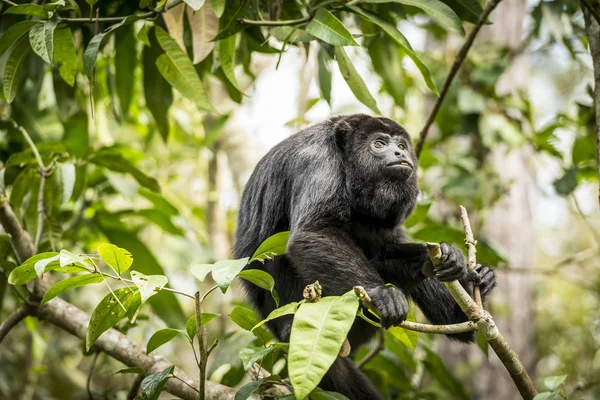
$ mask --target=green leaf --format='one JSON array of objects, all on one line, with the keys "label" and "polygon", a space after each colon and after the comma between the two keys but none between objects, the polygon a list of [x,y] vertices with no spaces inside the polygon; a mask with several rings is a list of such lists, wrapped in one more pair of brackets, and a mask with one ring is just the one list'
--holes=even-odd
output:
[{"label": "green leaf", "polygon": [[194,276],[201,282],[203,282],[207,274],[211,272],[214,267],[214,264],[196,264],[191,266],[191,271]]},{"label": "green leaf", "polygon": [[193,63],[196,64],[201,62],[210,54],[216,44],[212,41],[218,32],[219,23],[219,19],[209,4],[205,4],[201,9],[193,13],[188,10],[187,14],[192,36]]},{"label": "green leaf", "polygon": [[237,35],[232,35],[227,38],[220,41],[219,54],[220,59],[222,68],[225,75],[229,81],[238,91],[242,92],[236,79],[235,74],[235,59],[236,43]]},{"label": "green leaf", "polygon": [[553,182],[554,187],[556,192],[560,195],[566,196],[570,194],[574,191],[577,186],[577,168],[571,168],[564,170],[564,175]]},{"label": "green leaf", "polygon": [[10,53],[8,58],[4,67],[3,82],[3,89],[6,100],[9,104],[13,101],[16,94],[17,87],[20,81],[20,76],[23,63],[31,48],[29,41],[25,38],[22,38]]},{"label": "green leaf", "polygon": [[204,4],[205,2],[205,0],[184,0],[184,2],[190,6],[194,11],[198,11]]},{"label": "green leaf", "polygon": [[394,25],[384,20],[373,14],[367,12],[356,7],[348,6],[346,7],[356,14],[380,27],[388,35],[398,44],[400,45],[415,64],[421,73],[428,87],[437,95],[440,95],[433,80],[430,72],[423,62],[418,57],[405,37],[397,29]]},{"label": "green leaf", "polygon": [[8,282],[12,285],[22,285],[28,282],[36,277],[35,265],[38,261],[50,258],[56,257],[59,253],[55,252],[47,252],[45,253],[41,253],[31,257],[25,261],[22,265],[14,269],[10,274],[8,278]]},{"label": "green leaf", "polygon": [[269,321],[286,315],[290,315],[295,314],[297,310],[300,303],[296,302],[292,302],[278,308],[274,310],[263,320],[257,323],[251,330],[252,331],[257,328]]},{"label": "green leaf", "polygon": [[547,388],[551,391],[556,391],[559,387],[565,380],[567,377],[567,375],[560,375],[556,376],[549,376],[545,378],[544,379],[544,383]]},{"label": "green leaf", "polygon": [[165,328],[157,331],[152,335],[147,344],[146,350],[146,354],[150,354],[153,351],[166,343],[170,341],[177,336],[181,334],[185,334],[185,331],[181,330],[173,329],[169,328]]},{"label": "green leaf", "polygon": [[279,296],[274,286],[275,284],[273,277],[271,275],[264,271],[256,269],[250,270],[245,270],[238,273],[238,277],[246,280],[254,284],[259,287],[269,291],[275,302],[277,307],[279,307]]},{"label": "green leaf", "polygon": [[393,2],[419,8],[429,15],[434,20],[442,26],[459,32],[464,35],[464,31],[460,19],[450,7],[438,0],[364,0],[365,3],[386,3]]},{"label": "green leaf", "polygon": [[168,282],[168,278],[163,275],[146,275],[141,273],[137,271],[131,271],[130,273],[133,281],[140,291],[142,303],[146,301],[153,295],[157,294]]},{"label": "green leaf", "polygon": [[321,92],[323,98],[331,105],[331,96],[332,78],[330,66],[330,58],[326,51],[321,47],[318,53],[318,71],[319,85]]},{"label": "green leaf", "polygon": [[351,34],[344,26],[340,20],[324,8],[319,8],[316,13],[313,19],[306,25],[305,30],[314,36],[330,44],[338,46],[354,46],[358,45]]},{"label": "green leaf", "polygon": [[129,368],[124,368],[112,374],[133,374],[146,375],[146,371],[143,368],[139,367],[127,367]]},{"label": "green leaf", "polygon": [[305,303],[300,306],[294,318],[291,331],[288,358],[288,369],[292,385],[297,398],[301,399],[309,395],[317,386],[337,357],[344,341],[354,321],[358,307],[358,300],[351,290],[342,296],[325,297],[314,303]]},{"label": "green leaf", "polygon": [[417,332],[406,330],[400,327],[392,326],[388,330],[393,336],[405,345],[411,349],[415,350],[418,342],[418,336]]},{"label": "green leaf", "polygon": [[156,66],[164,78],[185,97],[193,101],[200,108],[209,111],[215,111],[208,98],[208,96],[195,70],[191,61],[183,50],[179,47],[174,39],[165,31],[161,28],[157,26],[155,29],[156,37],[160,45],[166,53],[158,57],[156,61]]},{"label": "green leaf", "polygon": [[66,27],[56,29],[54,33],[53,54],[54,59],[59,65],[59,73],[65,82],[71,86],[74,86],[75,78],[77,71],[77,56],[71,30],[67,25]]},{"label": "green leaf", "polygon": [[311,392],[309,398],[312,400],[349,400],[347,397],[341,394],[336,392],[324,391],[318,388]]},{"label": "green leaf", "polygon": [[470,22],[472,23],[476,23],[483,11],[482,7],[477,0],[442,0],[445,4],[452,8],[461,20]]},{"label": "green leaf", "polygon": [[120,275],[131,267],[133,260],[132,254],[128,251],[113,244],[103,243],[98,248],[98,252],[103,261],[119,275]]},{"label": "green leaf", "polygon": [[[135,310],[139,305],[140,299],[140,295],[138,291],[128,287],[113,290],[114,294],[110,293],[105,296],[96,307],[93,312],[89,323],[86,335],[86,350],[89,350],[90,348],[100,336],[103,333],[112,327],[130,312]],[[121,303],[125,309],[121,308]],[[115,299],[115,295],[118,300]]]},{"label": "green leaf", "polygon": [[461,383],[446,367],[436,352],[427,346],[422,346],[426,352],[426,358],[424,362],[425,367],[437,382],[440,385],[449,392],[453,394],[453,398],[467,400],[471,398]]},{"label": "green leaf", "polygon": [[24,21],[18,22],[8,27],[0,38],[0,57],[9,49],[24,35],[34,26],[41,23],[38,21],[27,20],[29,21]]},{"label": "green leaf", "polygon": [[29,36],[31,47],[35,53],[39,55],[45,62],[52,64],[53,62],[53,50],[54,34],[57,24],[57,20],[50,20],[43,24],[39,24],[33,27],[29,32]]},{"label": "green leaf", "polygon": [[339,68],[342,76],[358,100],[360,101],[376,113],[381,114],[380,110],[378,109],[376,101],[371,94],[363,80],[358,73],[342,47],[335,47],[335,53]]},{"label": "green leaf", "polygon": [[239,355],[243,363],[244,370],[248,370],[253,366],[255,362],[274,351],[277,347],[270,346],[266,347],[251,347],[245,348],[240,351]]},{"label": "green leaf", "polygon": [[136,41],[134,36],[133,25],[128,25],[120,29],[115,38],[115,73],[116,87],[121,111],[123,115],[128,115],[133,96],[135,79],[132,79],[131,73],[134,71],[137,60]]},{"label": "green leaf", "polygon": [[137,180],[139,184],[155,192],[160,192],[160,187],[156,179],[148,176],[126,159],[117,151],[110,149],[102,149],[93,153],[89,158],[89,162],[106,168],[113,171],[123,173],[127,173],[133,176]]},{"label": "green leaf", "polygon": [[58,282],[49,288],[45,294],[40,304],[43,305],[57,296],[68,290],[90,284],[98,283],[104,280],[103,276],[96,274],[85,274],[72,277]]},{"label": "green leaf", "polygon": [[224,12],[225,7],[226,3],[226,0],[208,0],[208,2],[218,18],[221,18]]},{"label": "green leaf", "polygon": [[490,358],[489,357],[489,348],[485,332],[483,330],[479,330],[475,332],[475,336],[477,345],[483,353],[484,354],[486,359]]},{"label": "green leaf", "polygon": [[259,247],[255,252],[251,258],[249,262],[258,261],[264,261],[265,259],[269,259],[275,256],[285,254],[287,245],[289,238],[290,232],[288,231],[277,233],[271,236],[261,243]]},{"label": "green leaf", "polygon": [[260,327],[253,329],[259,322],[254,313],[251,309],[241,306],[236,306],[229,315],[232,321],[245,330],[250,331],[264,343],[268,342],[272,339],[272,335],[264,328]]},{"label": "green leaf", "polygon": [[542,392],[537,394],[533,399],[534,400],[553,400],[556,398],[557,394],[556,392],[551,392],[545,391],[547,392]]},{"label": "green leaf", "polygon": [[91,6],[93,6],[99,1],[97,0],[86,0],[86,3]]},{"label": "green leaf", "polygon": [[[56,256],[48,258],[43,259],[38,261],[34,264],[34,268],[38,277],[41,277],[43,273],[52,269],[54,269],[60,266],[60,263],[56,261],[58,261],[60,257],[60,255],[56,255]],[[55,263],[55,264],[49,267],[50,262],[51,263]]]},{"label": "green leaf", "polygon": [[[191,339],[195,337],[197,333],[196,318],[195,314],[188,319],[186,323],[186,331],[189,338]],[[200,313],[200,324],[205,325],[213,319],[219,316],[219,314],[205,313]]]},{"label": "green leaf", "polygon": [[157,400],[161,392],[164,388],[167,381],[173,373],[174,369],[174,366],[171,366],[158,373],[147,375],[142,381],[140,385],[144,396],[144,400]]},{"label": "green leaf", "polygon": [[143,62],[143,81],[144,93],[146,104],[154,119],[159,132],[165,142],[169,134],[169,123],[168,112],[173,102],[173,98],[172,87],[162,76],[156,65],[156,60],[163,53],[156,39],[155,35],[150,35],[149,38],[151,45],[150,47],[144,47],[142,54]]},{"label": "green leaf", "polygon": [[[70,153],[77,158],[82,158],[85,154],[89,145],[88,122],[88,118],[87,113],[83,111],[79,111],[70,117],[64,124],[64,135],[62,140],[67,147]],[[80,171],[82,167],[78,167],[77,170]]]},{"label": "green leaf", "polygon": [[150,40],[149,37],[149,32],[151,28],[153,25],[149,22],[145,22],[140,29],[137,34],[137,38],[146,46],[151,46]]},{"label": "green leaf", "polygon": [[230,285],[232,281],[245,266],[248,262],[248,258],[242,258],[244,259],[232,260],[225,260],[217,261],[214,265],[212,270],[212,274],[213,278],[224,294]]},{"label": "green leaf", "polygon": [[48,18],[48,13],[43,6],[35,4],[20,4],[22,5],[17,5],[9,8],[4,11],[4,14],[27,15],[44,19]]},{"label": "green leaf", "polygon": [[251,0],[230,0],[225,2],[226,11],[222,13],[222,18],[218,11],[220,11],[219,9],[220,5],[213,3],[218,3],[215,1],[211,1],[211,6],[215,12],[216,15],[220,17],[220,30],[213,40],[214,41],[218,41],[226,38],[239,32],[245,28],[245,26],[237,21],[251,5]]},{"label": "green leaf", "polygon": [[57,171],[60,177],[62,192],[61,205],[64,205],[71,199],[76,179],[76,169],[73,163],[68,162],[60,164],[60,165]]},{"label": "green leaf", "polygon": [[84,71],[86,75],[91,80],[93,75],[95,65],[102,42],[104,38],[108,32],[101,32],[93,37],[88,44],[83,57]]},{"label": "green leaf", "polygon": [[258,390],[265,380],[264,378],[262,379],[256,380],[249,383],[245,385],[238,390],[235,395],[234,400],[245,400],[247,399]]}]

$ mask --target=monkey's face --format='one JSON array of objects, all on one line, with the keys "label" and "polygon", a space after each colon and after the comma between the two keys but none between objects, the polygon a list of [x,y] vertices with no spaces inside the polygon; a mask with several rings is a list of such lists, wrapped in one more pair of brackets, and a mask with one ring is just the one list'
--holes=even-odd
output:
[{"label": "monkey's face", "polygon": [[410,177],[415,171],[415,163],[413,159],[409,141],[402,135],[398,135],[382,132],[375,132],[369,136],[367,143],[368,145],[368,152],[372,157],[375,165],[379,172],[391,177],[404,180]]}]

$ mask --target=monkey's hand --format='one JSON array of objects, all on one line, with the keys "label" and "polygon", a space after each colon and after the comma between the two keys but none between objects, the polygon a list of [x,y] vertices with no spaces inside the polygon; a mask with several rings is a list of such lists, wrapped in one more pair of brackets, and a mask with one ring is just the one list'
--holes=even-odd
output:
[{"label": "monkey's hand", "polygon": [[489,267],[481,264],[477,264],[473,271],[472,275],[472,279],[475,285],[479,287],[482,297],[487,296],[496,285],[496,280],[494,271]]},{"label": "monkey's hand", "polygon": [[381,324],[385,329],[397,325],[406,320],[409,310],[406,298],[403,292],[395,286],[379,286],[366,291],[375,306],[376,310],[379,314],[381,319]]},{"label": "monkey's hand", "polygon": [[441,257],[441,263],[433,268],[433,275],[443,282],[449,282],[455,280],[460,280],[467,275],[467,271],[463,253],[456,246],[442,242],[440,243]]}]

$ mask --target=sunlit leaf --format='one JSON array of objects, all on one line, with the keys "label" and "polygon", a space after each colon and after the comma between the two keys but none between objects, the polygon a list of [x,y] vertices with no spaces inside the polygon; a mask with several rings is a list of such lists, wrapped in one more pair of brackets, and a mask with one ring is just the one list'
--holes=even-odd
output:
[{"label": "sunlit leaf", "polygon": [[54,252],[47,252],[45,253],[41,253],[31,257],[25,261],[22,265],[12,270],[8,278],[8,282],[12,285],[22,285],[28,282],[36,277],[35,265],[38,261],[56,257],[60,253]]},{"label": "sunlit leaf", "polygon": [[342,47],[336,47],[335,50],[336,59],[342,76],[358,100],[360,101],[376,113],[381,114],[380,110],[378,109],[376,101],[370,93],[368,88],[360,76],[349,58]]},{"label": "sunlit leaf", "polygon": [[226,0],[208,0],[208,2],[218,18],[221,18],[224,12],[225,6],[226,4]]},{"label": "sunlit leaf", "polygon": [[141,273],[137,271],[132,271],[130,272],[132,280],[139,290],[141,295],[142,302],[148,301],[148,298],[155,294],[165,286],[168,282],[168,278],[163,275],[146,275]]},{"label": "sunlit leaf", "polygon": [[71,199],[76,179],[76,169],[73,163],[68,162],[60,164],[58,171],[59,171],[62,190],[62,194],[61,205],[65,204]]},{"label": "sunlit leaf", "polygon": [[256,317],[255,313],[250,309],[242,306],[235,306],[229,315],[232,321],[245,330],[250,331],[264,343],[268,342],[272,339],[272,335],[265,329],[261,327],[255,328],[259,321]]},{"label": "sunlit leaf", "polygon": [[40,56],[45,62],[52,64],[53,60],[53,52],[54,34],[57,24],[57,20],[51,20],[42,24],[34,25],[29,32],[29,37],[31,46],[34,52]]},{"label": "sunlit leaf", "polygon": [[245,385],[238,390],[235,395],[234,400],[245,400],[247,399],[258,390],[265,380],[264,377],[263,379],[259,379],[251,382]]},{"label": "sunlit leaf", "polygon": [[567,375],[560,375],[556,376],[549,376],[544,378],[544,383],[547,388],[551,391],[553,391],[557,390],[567,377]]},{"label": "sunlit leaf", "polygon": [[0,57],[9,49],[24,35],[34,26],[41,23],[40,21],[27,20],[18,22],[8,27],[4,32],[0,38]]},{"label": "sunlit leaf", "polygon": [[275,302],[277,307],[279,306],[279,296],[274,286],[275,282],[272,276],[266,272],[261,270],[255,269],[250,270],[245,270],[238,273],[238,277],[246,280],[263,289],[268,290],[271,294]]},{"label": "sunlit leaf", "polygon": [[296,313],[299,303],[297,302],[292,302],[278,308],[274,310],[263,320],[257,323],[252,329],[253,330],[261,326],[267,322],[274,319],[287,315],[292,315]]},{"label": "sunlit leaf", "polygon": [[[196,316],[194,315],[188,319],[186,323],[186,331],[189,338],[193,338],[197,335]],[[200,313],[200,324],[205,325],[209,322],[215,318],[219,316],[219,314],[205,313]]]},{"label": "sunlit leaf", "polygon": [[196,64],[200,62],[206,58],[214,48],[215,43],[212,41],[218,32],[219,20],[215,13],[209,4],[207,3],[194,13],[189,8],[187,11],[188,20],[192,34],[193,63]]},{"label": "sunlit leaf", "polygon": [[288,356],[288,369],[292,385],[297,398],[303,398],[309,395],[317,386],[337,357],[344,341],[354,321],[359,304],[355,295],[352,291],[340,296],[323,297],[320,301],[313,303],[305,303],[300,306],[294,318],[290,338],[290,346]]},{"label": "sunlit leaf", "polygon": [[193,101],[196,105],[202,109],[210,111],[214,111],[214,109],[191,61],[188,57],[186,53],[182,51],[174,40],[161,27],[155,27],[156,37],[161,46],[166,53],[157,58],[156,65],[163,77],[176,89],[185,97]]},{"label": "sunlit leaf", "polygon": [[272,257],[285,254],[290,233],[289,231],[285,231],[274,234],[261,243],[259,247],[255,252],[251,258],[249,262],[258,261],[263,261]]},{"label": "sunlit leaf", "polygon": [[133,262],[133,257],[131,253],[127,250],[119,247],[115,245],[107,243],[102,243],[98,248],[98,252],[103,261],[118,274],[120,275],[124,272],[130,268]]},{"label": "sunlit leaf", "polygon": [[247,370],[253,366],[255,362],[277,349],[271,345],[267,347],[251,347],[245,348],[240,351],[239,355],[243,363],[244,370]]},{"label": "sunlit leaf", "polygon": [[[61,266],[59,262],[56,262],[60,259],[60,255],[56,255],[56,256],[43,259],[39,260],[40,261],[35,262],[34,267],[37,277],[41,277],[44,272],[48,271],[57,267]],[[49,267],[50,262],[51,263],[55,263],[55,265]]]},{"label": "sunlit leaf", "polygon": [[248,258],[242,258],[244,259],[232,260],[225,260],[217,261],[214,265],[212,270],[212,274],[213,278],[223,293],[225,293],[233,280],[244,267],[248,263]]},{"label": "sunlit leaf", "polygon": [[103,281],[103,276],[96,274],[85,274],[68,278],[64,280],[58,282],[49,288],[45,294],[40,304],[42,305],[68,290],[90,284],[98,283]]},{"label": "sunlit leaf", "polygon": [[184,0],[184,2],[190,6],[194,11],[197,11],[205,4],[205,0]]},{"label": "sunlit leaf", "polygon": [[131,175],[143,186],[155,192],[160,192],[160,187],[156,179],[147,175],[129,161],[122,156],[119,152],[112,149],[103,149],[94,152],[89,158],[89,162],[106,168],[114,172],[127,173]]},{"label": "sunlit leaf", "polygon": [[59,64],[59,72],[64,81],[71,86],[73,86],[75,81],[75,76],[77,72],[77,56],[71,30],[67,25],[66,27],[56,29],[54,33],[53,53],[54,59]]},{"label": "sunlit leaf", "polygon": [[322,48],[320,48],[318,54],[318,71],[319,85],[323,98],[331,105],[331,96],[332,78],[330,66],[330,58],[326,51]]},{"label": "sunlit leaf", "polygon": [[225,75],[229,81],[237,90],[241,92],[239,85],[235,76],[235,62],[236,40],[237,35],[233,35],[219,41],[220,46],[219,49],[219,55],[221,63],[221,66]]},{"label": "sunlit leaf", "polygon": [[128,115],[133,96],[135,80],[130,76],[135,67],[137,61],[136,42],[134,35],[133,25],[123,26],[116,34],[115,47],[115,72],[116,88],[119,100],[121,111],[123,115]]},{"label": "sunlit leaf", "polygon": [[112,327],[130,312],[139,307],[140,299],[140,295],[137,289],[127,287],[114,290],[114,297],[112,293],[108,293],[100,302],[93,311],[88,327],[86,335],[86,348],[88,351],[100,335]]},{"label": "sunlit leaf", "polygon": [[193,275],[201,282],[203,282],[207,274],[211,272],[214,267],[214,264],[193,264],[190,269]]},{"label": "sunlit leaf", "polygon": [[27,15],[34,17],[45,19],[48,18],[48,13],[43,6],[35,4],[21,4],[9,8],[4,11],[4,14]]},{"label": "sunlit leaf", "polygon": [[168,328],[164,328],[166,329],[161,329],[157,331],[152,335],[147,344],[146,349],[146,353],[149,354],[156,349],[172,340],[172,339],[181,334],[186,335],[186,331]]},{"label": "sunlit leaf", "polygon": [[310,22],[306,25],[305,30],[314,36],[330,44],[338,46],[353,46],[358,45],[351,34],[344,26],[340,20],[335,17],[332,13],[323,8],[319,8]]},{"label": "sunlit leaf", "polygon": [[9,55],[9,56],[4,67],[3,82],[3,91],[7,102],[10,103],[13,101],[16,94],[17,87],[20,81],[20,77],[23,61],[31,49],[29,41],[28,39],[23,37],[13,49]]},{"label": "sunlit leaf", "polygon": [[183,38],[184,28],[184,14],[186,6],[182,3],[170,9],[162,14],[168,32],[172,39],[174,39],[181,49],[185,51],[185,46]]}]

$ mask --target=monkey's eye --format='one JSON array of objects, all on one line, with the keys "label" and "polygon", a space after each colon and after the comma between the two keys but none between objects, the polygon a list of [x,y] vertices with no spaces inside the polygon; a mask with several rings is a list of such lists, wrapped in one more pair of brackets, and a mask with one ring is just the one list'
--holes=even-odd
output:
[{"label": "monkey's eye", "polygon": [[403,150],[407,149],[406,148],[405,144],[403,143],[398,143],[398,147]]},{"label": "monkey's eye", "polygon": [[376,140],[374,143],[374,147],[378,149],[382,148],[387,144],[381,140]]}]

